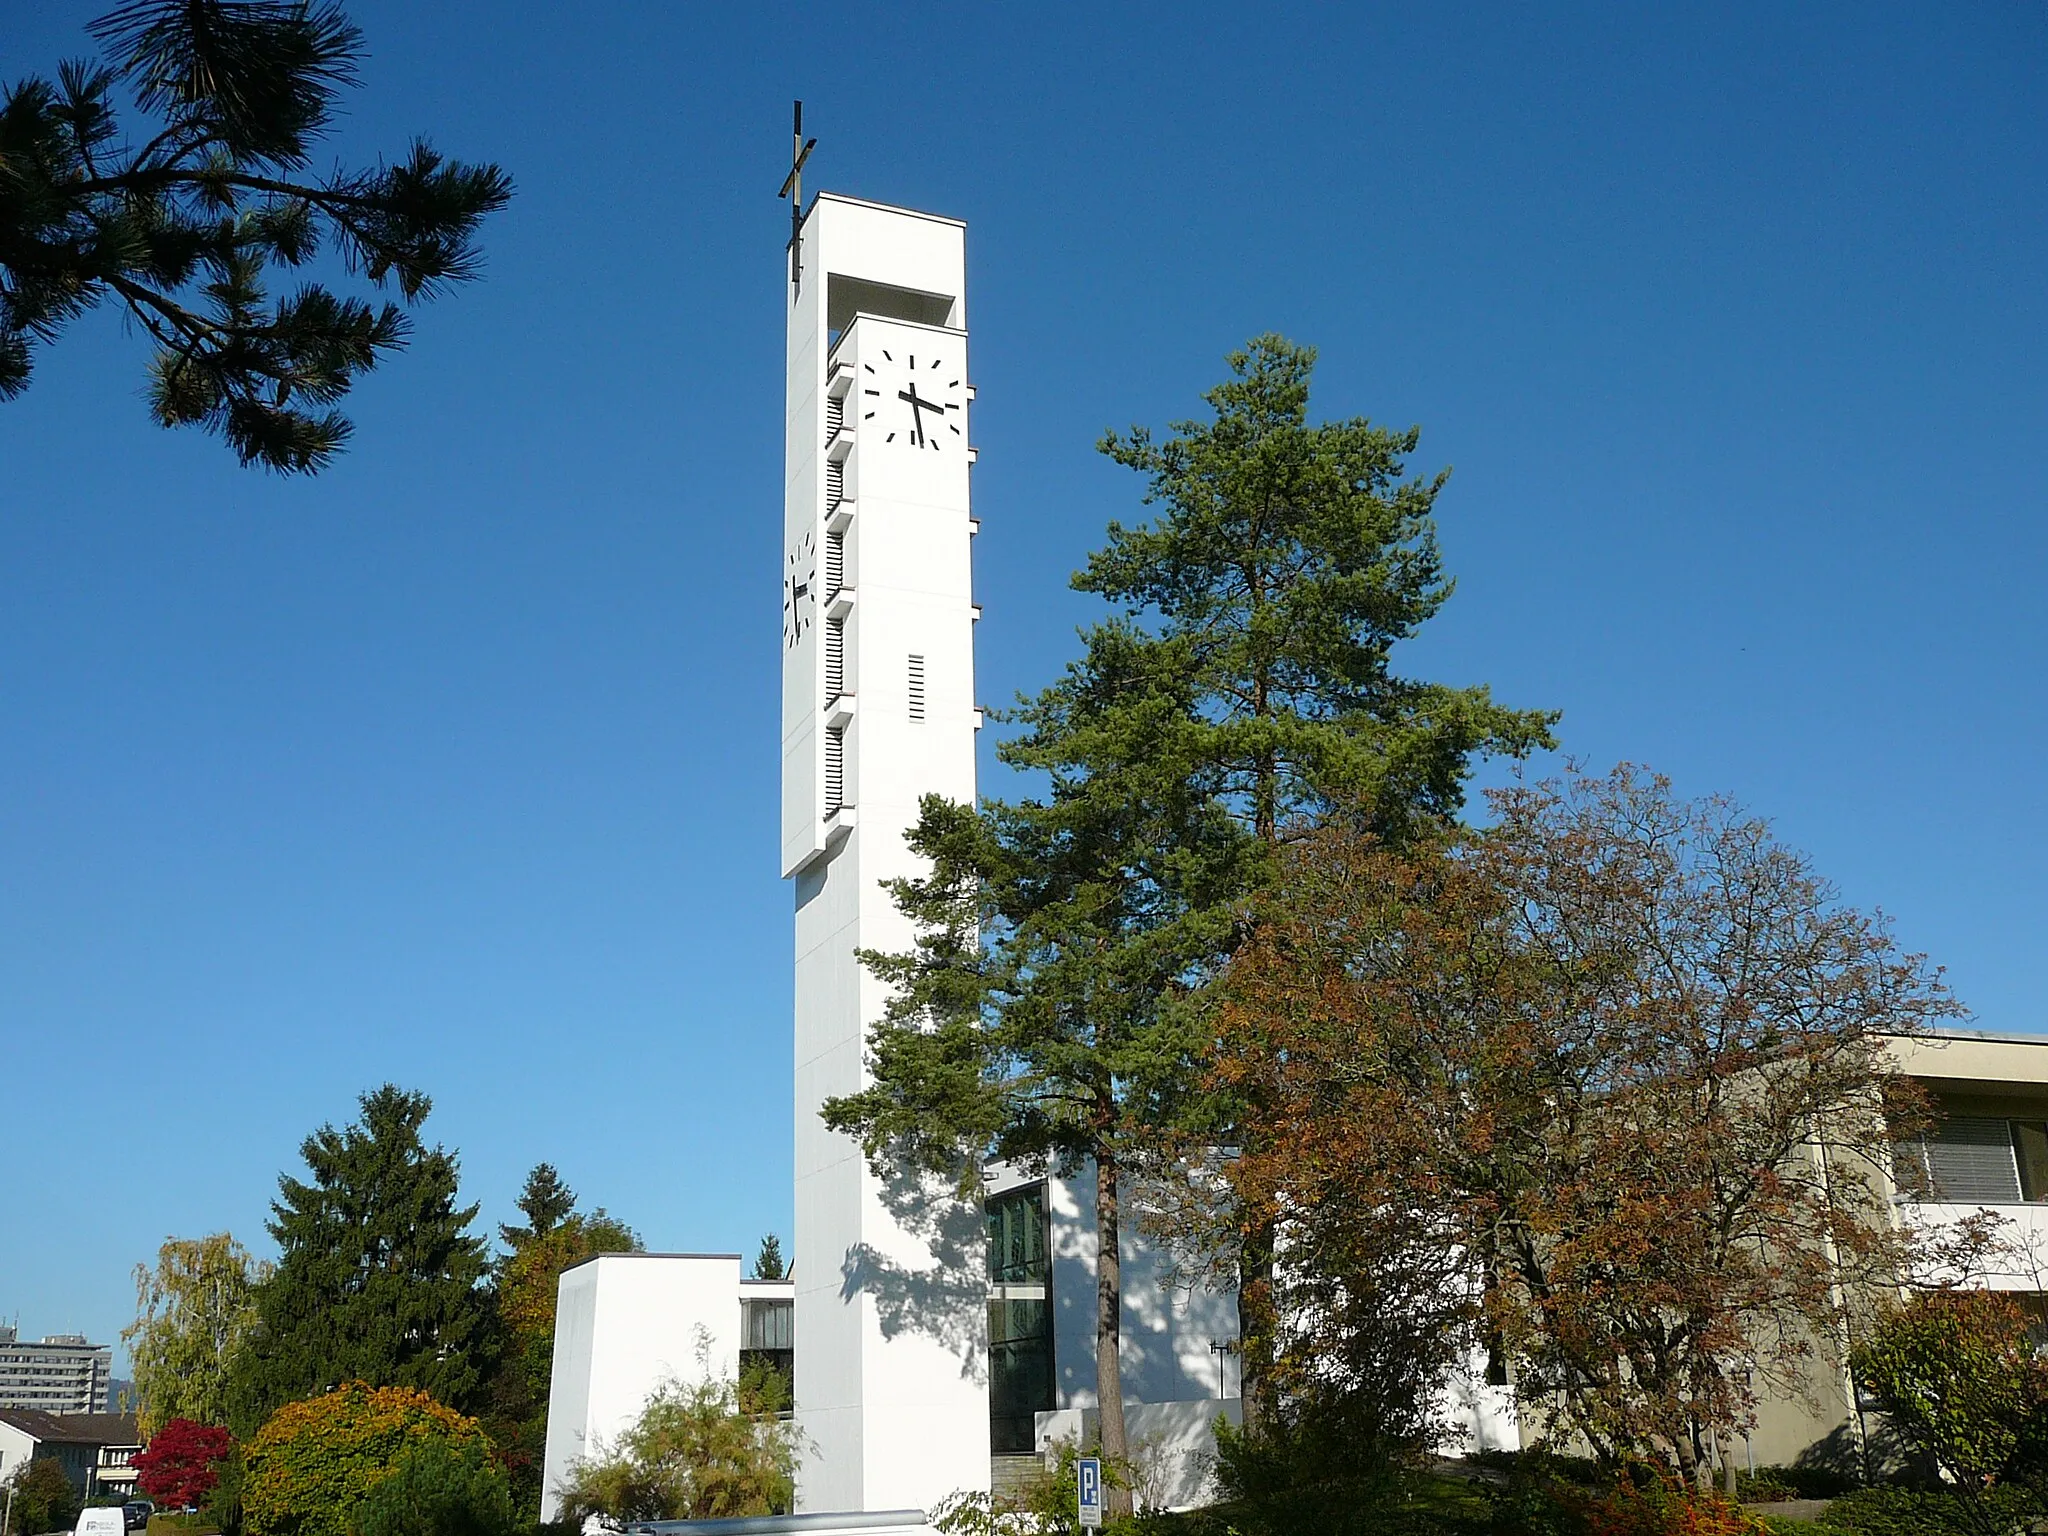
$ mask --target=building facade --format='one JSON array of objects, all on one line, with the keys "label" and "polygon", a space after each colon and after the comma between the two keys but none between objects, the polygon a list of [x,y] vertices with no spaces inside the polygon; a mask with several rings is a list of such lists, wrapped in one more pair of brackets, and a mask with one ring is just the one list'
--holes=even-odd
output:
[{"label": "building facade", "polygon": [[0,1325],[0,1408],[30,1409],[55,1414],[101,1414],[114,1406],[109,1400],[112,1355],[110,1347],[92,1344],[82,1335],[51,1335],[34,1342],[20,1340],[14,1327]]},{"label": "building facade", "polygon": [[82,1497],[132,1495],[137,1480],[132,1460],[142,1447],[135,1415],[95,1413],[53,1414],[31,1409],[0,1409],[0,1483],[29,1460],[51,1459],[60,1466]]},{"label": "building facade", "polygon": [[733,1379],[751,1358],[787,1367],[794,1293],[791,1282],[743,1279],[738,1254],[611,1253],[596,1256],[565,1269],[559,1283],[544,1459],[541,1519],[558,1518],[561,1483],[576,1460],[603,1452],[639,1417],[649,1398],[666,1384]]},{"label": "building facade", "polygon": [[904,951],[916,937],[883,883],[920,869],[904,838],[927,794],[971,804],[976,792],[971,539],[969,381],[964,225],[957,220],[823,192],[808,207],[787,255],[786,442],[782,571],[782,872],[794,885],[795,1404],[809,1451],[798,1483],[800,1511],[926,1510],[950,1492],[988,1487],[987,1338],[979,1293],[984,1266],[981,1212],[939,1183],[878,1179],[854,1142],[822,1124],[822,1104],[865,1088],[867,1034],[883,1016],[889,990],[860,964],[862,950]]}]

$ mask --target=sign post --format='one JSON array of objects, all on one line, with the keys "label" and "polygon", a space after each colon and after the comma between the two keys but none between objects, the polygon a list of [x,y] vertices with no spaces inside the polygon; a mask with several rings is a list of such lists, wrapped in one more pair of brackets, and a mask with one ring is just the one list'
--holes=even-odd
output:
[{"label": "sign post", "polygon": [[1077,1461],[1078,1523],[1082,1528],[1100,1528],[1103,1523],[1103,1489],[1101,1460],[1094,1457],[1083,1457]]}]

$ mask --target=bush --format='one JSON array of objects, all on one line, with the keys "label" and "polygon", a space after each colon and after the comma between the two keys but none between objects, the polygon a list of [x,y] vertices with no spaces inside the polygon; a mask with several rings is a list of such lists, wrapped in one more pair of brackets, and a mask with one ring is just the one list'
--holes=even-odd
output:
[{"label": "bush", "polygon": [[32,1536],[59,1530],[69,1530],[75,1523],[82,1505],[79,1495],[59,1462],[51,1458],[35,1458],[19,1466],[0,1489],[0,1506],[7,1502],[7,1489],[12,1492],[12,1530]]},{"label": "bush", "polygon": [[220,1527],[217,1521],[202,1513],[187,1514],[179,1513],[154,1513],[149,1516],[146,1528],[146,1536],[220,1536]]},{"label": "bush", "polygon": [[372,1487],[354,1509],[354,1536],[511,1536],[517,1526],[508,1474],[481,1442],[433,1439],[401,1454],[390,1475]]},{"label": "bush", "polygon": [[798,1440],[794,1423],[781,1419],[770,1398],[754,1398],[750,1384],[708,1380],[687,1387],[671,1380],[651,1395],[639,1418],[610,1446],[598,1445],[591,1456],[573,1461],[558,1492],[563,1519],[580,1521],[592,1514],[616,1522],[765,1515],[786,1512],[793,1502]]},{"label": "bush", "polygon": [[1605,1497],[1582,1507],[1588,1536],[1761,1536],[1766,1530],[1760,1519],[1716,1495],[1696,1492],[1662,1470],[1638,1466],[1625,1469]]},{"label": "bush", "polygon": [[250,1442],[245,1452],[246,1484],[242,1494],[243,1519],[249,1536],[352,1536],[350,1521],[356,1507],[378,1483],[393,1474],[403,1455],[434,1441],[490,1448],[476,1421],[459,1414],[422,1392],[405,1387],[373,1388],[355,1381],[319,1397],[289,1404],[275,1413]]},{"label": "bush", "polygon": [[2009,1486],[1990,1489],[1970,1501],[1952,1491],[1886,1487],[1858,1490],[1834,1500],[1816,1524],[1819,1536],[2004,1536],[2042,1513],[2041,1507],[2025,1490]]},{"label": "bush", "polygon": [[1968,1494],[2001,1479],[2034,1477],[2048,1468],[2048,1370],[2035,1356],[2027,1314],[2008,1296],[1982,1291],[1922,1295],[1882,1319],[1852,1358],[1858,1380],[1877,1397],[1891,1428],[1912,1449]]}]

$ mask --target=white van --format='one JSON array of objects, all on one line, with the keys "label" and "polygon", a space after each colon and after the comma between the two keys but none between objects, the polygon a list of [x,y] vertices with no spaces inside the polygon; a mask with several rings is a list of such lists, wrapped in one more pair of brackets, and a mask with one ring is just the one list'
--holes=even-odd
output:
[{"label": "white van", "polygon": [[106,1508],[88,1508],[81,1511],[73,1532],[73,1536],[126,1536],[124,1514],[120,1507]]}]

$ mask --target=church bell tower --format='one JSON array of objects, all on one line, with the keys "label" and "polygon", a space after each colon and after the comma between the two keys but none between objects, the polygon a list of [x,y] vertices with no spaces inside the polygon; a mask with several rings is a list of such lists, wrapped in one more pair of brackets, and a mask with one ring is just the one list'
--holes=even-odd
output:
[{"label": "church bell tower", "polygon": [[981,1209],[942,1187],[877,1180],[854,1141],[827,1130],[818,1115],[824,1100],[866,1087],[865,1041],[889,994],[856,960],[858,950],[905,951],[915,936],[881,884],[918,868],[903,839],[926,793],[972,803],[976,793],[971,572],[970,441],[963,223],[824,192],[799,217],[789,251],[785,503],[782,585],[783,703],[782,869],[795,882],[795,1399],[805,1446],[798,1505],[804,1511],[930,1510],[947,1493],[990,1486],[985,1239]]}]

